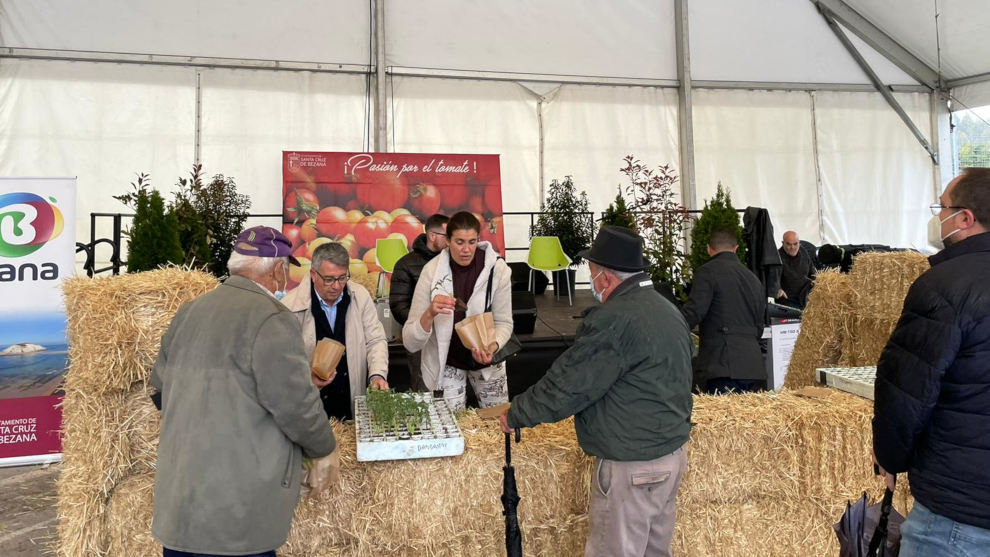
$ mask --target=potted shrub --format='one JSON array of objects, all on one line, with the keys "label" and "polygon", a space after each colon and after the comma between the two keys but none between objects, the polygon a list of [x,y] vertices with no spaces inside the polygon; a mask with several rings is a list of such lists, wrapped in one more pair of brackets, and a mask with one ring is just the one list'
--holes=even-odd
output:
[{"label": "potted shrub", "polygon": [[657,291],[675,303],[686,300],[686,284],[690,281],[691,271],[684,248],[685,230],[691,216],[678,201],[678,192],[675,186],[679,179],[670,165],[660,165],[653,170],[632,156],[626,156],[624,160],[625,165],[620,171],[628,177],[629,183],[625,188],[625,193],[632,201],[632,208],[625,212],[634,218],[637,231],[644,239],[644,254],[650,266],[648,270]]},{"label": "potted shrub", "polygon": [[638,230],[636,222],[635,216],[628,208],[620,190],[615,199],[606,209],[603,213],[600,226],[611,225],[624,227],[636,231]]},{"label": "potted shrub", "polygon": [[546,200],[541,203],[541,213],[536,222],[531,228],[530,236],[555,236],[559,238],[564,252],[572,261],[572,267],[565,272],[556,272],[554,278],[555,289],[565,285],[564,280],[569,281],[571,291],[573,291],[575,276],[575,267],[582,262],[578,253],[591,245],[593,231],[593,216],[590,212],[586,191],[578,193],[571,177],[567,175],[563,181],[553,180],[547,190]]},{"label": "potted shrub", "polygon": [[713,231],[719,228],[734,228],[739,247],[736,253],[740,261],[744,264],[746,263],[746,247],[740,222],[740,216],[732,204],[729,190],[724,188],[719,181],[715,197],[710,200],[706,200],[703,210],[694,224],[691,235],[692,244],[690,260],[692,270],[695,270],[710,259],[706,249]]},{"label": "potted shrub", "polygon": [[137,272],[153,270],[163,265],[183,263],[184,256],[179,239],[178,224],[175,214],[166,211],[164,201],[159,191],[149,188],[150,180],[146,174],[140,174],[136,183],[132,183],[133,192],[114,197],[136,210],[133,223],[127,234],[129,238],[127,262],[128,272]]}]

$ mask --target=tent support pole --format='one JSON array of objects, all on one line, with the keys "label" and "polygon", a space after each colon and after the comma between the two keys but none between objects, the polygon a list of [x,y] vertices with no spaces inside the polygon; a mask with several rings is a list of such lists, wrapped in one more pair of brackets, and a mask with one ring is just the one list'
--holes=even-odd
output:
[{"label": "tent support pole", "polygon": [[675,24],[677,75],[679,86],[678,120],[679,124],[680,166],[682,197],[683,205],[689,209],[696,209],[697,205],[694,154],[692,102],[692,89],[689,40],[688,11],[688,0],[675,0]]}]

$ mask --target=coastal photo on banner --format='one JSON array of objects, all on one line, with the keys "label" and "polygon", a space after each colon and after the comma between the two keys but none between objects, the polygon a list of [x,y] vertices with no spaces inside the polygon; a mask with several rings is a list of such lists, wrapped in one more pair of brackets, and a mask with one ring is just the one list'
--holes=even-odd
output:
[{"label": "coastal photo on banner", "polygon": [[74,273],[75,241],[75,178],[0,178],[0,325],[0,467],[57,460],[62,452],[60,439],[62,386],[68,363],[65,311],[60,282]]},{"label": "coastal photo on banner", "polygon": [[374,289],[382,270],[376,248],[378,240],[390,238],[401,240],[409,250],[417,236],[424,232],[423,224],[432,214],[441,213],[449,216],[460,211],[472,211],[481,223],[481,240],[490,242],[498,253],[504,257],[504,240],[499,155],[311,152],[283,151],[283,232],[293,243],[294,255],[303,265],[290,268],[289,288],[296,286],[309,270],[313,251],[321,244],[333,241],[343,244],[352,258],[349,269],[352,280]]}]

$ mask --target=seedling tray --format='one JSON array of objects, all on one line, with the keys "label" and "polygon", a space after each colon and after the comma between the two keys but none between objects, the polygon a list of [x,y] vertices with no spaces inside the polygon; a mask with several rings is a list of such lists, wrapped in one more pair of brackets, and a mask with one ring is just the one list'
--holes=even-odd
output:
[{"label": "seedling tray", "polygon": [[865,366],[863,367],[831,368],[818,368],[819,382],[832,387],[874,401],[874,386],[876,375],[876,366]]},{"label": "seedling tray", "polygon": [[373,420],[368,407],[366,396],[355,397],[355,418],[357,442],[357,460],[363,462],[374,461],[445,457],[461,455],[464,450],[464,438],[455,418],[444,399],[435,398],[429,393],[402,393],[402,395],[427,404],[427,415],[412,435],[405,431],[380,433],[374,431]]}]

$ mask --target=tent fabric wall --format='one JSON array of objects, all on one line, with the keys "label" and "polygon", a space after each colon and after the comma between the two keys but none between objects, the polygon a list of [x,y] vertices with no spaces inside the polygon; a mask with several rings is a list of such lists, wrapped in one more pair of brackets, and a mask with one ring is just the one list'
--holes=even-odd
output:
[{"label": "tent fabric wall", "polygon": [[[78,176],[78,188],[75,232],[77,241],[89,242],[89,213],[94,212],[130,212],[127,208],[110,196],[127,192],[139,172],[149,173],[156,187],[167,190],[179,171],[192,163],[194,151],[195,72],[188,68],[68,62],[4,60],[0,65],[0,176]],[[98,231],[98,237],[109,237],[112,229],[105,220]],[[102,245],[97,255],[103,260],[109,258],[109,249]]]},{"label": "tent fabric wall", "polygon": [[787,230],[796,230],[802,238],[817,244],[821,242],[814,152],[810,95],[806,92],[699,90],[694,92],[695,158],[698,205],[714,197],[718,182],[730,190],[734,207],[756,206],[769,208],[777,237]]},{"label": "tent fabric wall", "polygon": [[[395,77],[390,80],[390,138],[387,149],[394,152],[500,154],[503,211],[533,211],[539,208],[538,160],[539,130],[536,109],[536,96],[517,83],[448,79]],[[505,238],[507,246],[528,246],[528,220],[517,217],[506,223]],[[525,255],[510,253],[510,260],[523,259]]]},{"label": "tent fabric wall", "polygon": [[[826,239],[833,243],[880,243],[900,247],[927,249],[927,221],[931,216],[927,207],[936,200],[932,163],[928,155],[904,124],[878,94],[856,93],[818,92],[816,99],[818,148],[822,179],[823,199],[823,223]],[[914,122],[923,129],[929,121],[929,96],[921,94],[897,94],[897,99]]]},{"label": "tent fabric wall", "polygon": [[[675,89],[648,87],[624,87],[563,85],[548,99],[543,109],[544,151],[544,180],[547,184],[553,179],[561,180],[568,175],[572,176],[578,189],[587,191],[591,208],[596,218],[614,200],[618,186],[628,186],[628,181],[620,171],[625,156],[633,155],[651,167],[670,165],[676,170],[679,166],[679,144],[677,110],[678,97]],[[588,280],[586,268],[582,268],[578,281]]]},{"label": "tent fabric wall", "polygon": [[[202,135],[201,159],[207,176],[219,173],[234,177],[240,192],[250,195],[252,202],[251,213],[281,213],[281,154],[283,150],[348,151],[370,150],[371,131],[365,129],[366,114],[370,109],[365,76],[303,72],[275,72],[244,70],[207,70],[202,72]],[[259,223],[271,226],[279,226],[282,219],[276,218]],[[184,172],[193,163],[191,158],[181,168]]]}]

